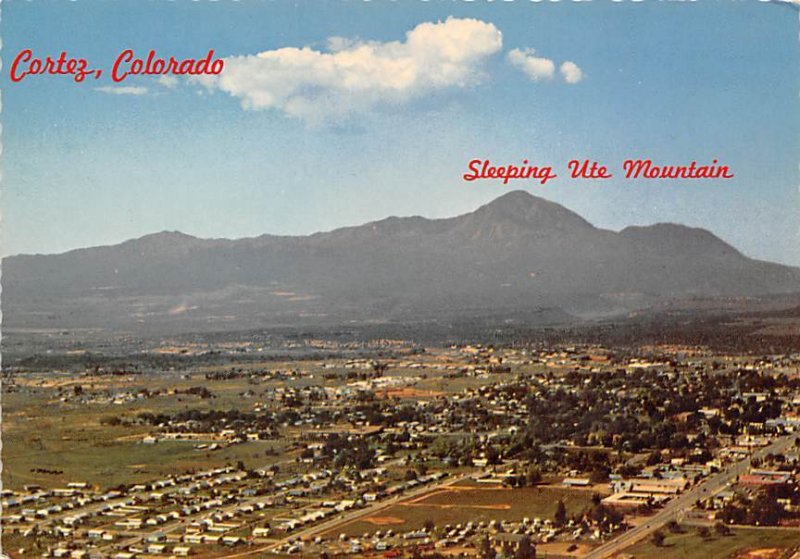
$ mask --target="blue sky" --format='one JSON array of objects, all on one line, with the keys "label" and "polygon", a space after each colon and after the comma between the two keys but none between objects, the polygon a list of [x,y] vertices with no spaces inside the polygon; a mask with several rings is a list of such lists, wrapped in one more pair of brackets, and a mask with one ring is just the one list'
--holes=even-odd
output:
[{"label": "blue sky", "polygon": [[[448,216],[466,212],[510,190],[499,182],[461,180],[470,158],[485,158],[504,163],[533,162],[561,166],[561,177],[543,186],[533,182],[510,185],[567,205],[596,225],[617,230],[628,225],[670,221],[708,228],[750,256],[800,265],[800,142],[798,17],[794,9],[773,3],[701,0],[693,3],[641,2],[474,3],[460,2],[165,2],[159,1],[73,2],[3,2],[1,31],[3,39],[3,253],[59,252],[79,247],[114,243],[160,230],[178,230],[203,237],[244,237],[265,233],[304,234],[396,215]],[[226,82],[162,84],[152,77],[131,78],[121,85],[138,88],[139,95],[109,93],[108,68],[123,49],[195,58],[213,48],[220,57],[245,57],[286,47],[305,48],[320,62],[320,54],[366,46],[390,57],[410,44],[406,34],[425,22],[445,22],[449,17],[486,24],[456,47],[469,52],[455,77],[445,76],[424,50],[426,42],[411,56],[422,78],[388,96],[380,89],[395,73],[370,66],[355,76],[367,85],[350,96],[316,61],[270,81],[269,66],[240,72]],[[596,158],[614,167],[635,156],[667,163],[718,160],[730,165],[737,177],[729,181],[633,182],[616,179],[599,183],[570,181],[562,172],[571,158]],[[7,78],[11,58],[24,47],[41,56],[65,51],[105,70],[102,79],[76,84],[64,77],[34,76],[14,84]],[[525,72],[508,59],[514,49],[539,62],[540,75]],[[581,81],[568,84],[559,70],[565,60],[581,68]],[[302,54],[292,49],[275,63],[286,64]],[[242,107],[257,98],[263,106]]]}]

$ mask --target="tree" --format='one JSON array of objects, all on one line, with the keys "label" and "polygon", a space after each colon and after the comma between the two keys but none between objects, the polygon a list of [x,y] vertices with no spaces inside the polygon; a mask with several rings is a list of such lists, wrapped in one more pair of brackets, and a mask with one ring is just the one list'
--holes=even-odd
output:
[{"label": "tree", "polygon": [[488,465],[495,465],[499,464],[500,460],[500,455],[497,449],[493,446],[489,446],[486,450],[486,457]]},{"label": "tree", "polygon": [[748,512],[747,522],[750,524],[765,526],[774,526],[778,524],[784,513],[782,506],[778,503],[775,495],[768,492],[763,492],[755,498]]},{"label": "tree", "polygon": [[435,527],[435,522],[431,519],[426,519],[423,524],[423,528],[427,533],[431,533]]},{"label": "tree", "polygon": [[495,559],[497,554],[488,537],[489,536],[484,536],[480,543],[479,550],[479,557],[482,559]]},{"label": "tree", "polygon": [[661,547],[664,545],[665,537],[663,533],[659,531],[657,531],[652,534],[651,539],[652,544],[657,547]]},{"label": "tree", "polygon": [[556,526],[563,526],[566,522],[566,508],[564,502],[559,499],[556,509],[554,517],[554,522]]},{"label": "tree", "polygon": [[536,555],[536,549],[531,542],[529,537],[525,536],[520,542],[519,546],[514,556],[517,559],[535,559]]},{"label": "tree", "polygon": [[717,534],[721,536],[726,536],[730,534],[730,529],[724,524],[720,522],[718,522],[714,525],[714,529]]},{"label": "tree", "polygon": [[703,539],[708,539],[710,536],[710,530],[705,526],[699,526],[697,530],[698,536],[699,536]]},{"label": "tree", "polygon": [[661,454],[657,451],[652,451],[648,456],[646,463],[647,466],[653,466],[659,464],[661,461]]},{"label": "tree", "polygon": [[590,474],[590,481],[595,484],[599,483],[603,483],[609,480],[610,469],[605,465],[596,465],[592,470]]},{"label": "tree", "polygon": [[541,482],[542,476],[540,469],[535,465],[530,465],[527,471],[526,480],[528,485],[531,486],[535,485]]},{"label": "tree", "polygon": [[673,519],[668,522],[666,526],[667,526],[668,530],[673,533],[677,533],[680,532],[680,526],[677,521]]}]

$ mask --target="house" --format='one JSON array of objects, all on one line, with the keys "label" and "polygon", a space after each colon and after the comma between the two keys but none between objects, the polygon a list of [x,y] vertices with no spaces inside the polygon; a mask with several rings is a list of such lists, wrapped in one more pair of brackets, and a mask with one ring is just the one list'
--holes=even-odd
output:
[{"label": "house", "polygon": [[524,534],[502,533],[498,533],[491,536],[491,543],[495,546],[499,546],[504,549],[509,548],[514,552],[518,550],[523,541],[529,540],[528,536]]},{"label": "house", "polygon": [[685,489],[688,485],[688,481],[682,478],[676,479],[636,479],[632,480],[631,492],[652,495],[660,494],[676,495]]},{"label": "house", "polygon": [[[625,492],[619,492],[607,497],[602,500],[602,504],[612,508],[626,510],[634,510],[640,507],[647,506],[655,503],[658,499],[648,495]],[[663,500],[662,496],[660,499]]]},{"label": "house", "polygon": [[562,481],[562,485],[570,487],[589,487],[591,483],[590,478],[579,478],[567,477]]},{"label": "house", "polygon": [[738,483],[745,486],[757,487],[776,486],[781,486],[787,484],[791,478],[790,474],[786,472],[768,471],[761,471],[753,470],[750,474],[746,474],[739,476]]},{"label": "house", "polygon": [[147,536],[146,541],[150,543],[154,543],[166,541],[166,535],[162,532],[155,532]]},{"label": "house", "polygon": [[255,538],[264,538],[268,537],[271,533],[271,528],[260,527],[258,528],[254,528],[251,535]]}]

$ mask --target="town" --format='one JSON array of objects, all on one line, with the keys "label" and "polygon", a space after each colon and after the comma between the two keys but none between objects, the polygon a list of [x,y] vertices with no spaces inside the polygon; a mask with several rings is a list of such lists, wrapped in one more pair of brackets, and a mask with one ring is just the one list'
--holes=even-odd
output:
[{"label": "town", "polygon": [[[320,357],[262,357],[257,343],[225,344],[177,342],[146,349],[133,364],[66,365],[44,371],[29,365],[5,366],[3,381],[2,549],[9,557],[134,558],[187,557],[562,557],[752,557],[731,553],[753,551],[753,557],[800,557],[800,431],[800,354],[734,355],[691,346],[655,345],[623,349],[592,344],[468,345],[422,347],[398,339],[368,347],[343,346],[329,340],[307,339],[291,343],[319,352]],[[158,355],[184,355],[183,365],[159,368]]]}]

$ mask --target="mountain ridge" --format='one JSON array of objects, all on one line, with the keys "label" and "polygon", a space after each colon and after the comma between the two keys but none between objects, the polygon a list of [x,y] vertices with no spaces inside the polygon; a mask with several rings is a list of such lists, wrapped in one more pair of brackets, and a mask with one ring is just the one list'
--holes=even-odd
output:
[{"label": "mountain ridge", "polygon": [[707,230],[668,223],[627,227],[618,232],[598,228],[565,207],[521,191],[512,191],[466,214],[447,218],[393,217],[304,236],[263,235],[239,239],[205,239],[175,231],[163,231],[112,245],[79,249],[55,255],[18,255],[3,259],[3,310],[6,324],[16,328],[75,327],[141,328],[156,325],[181,332],[189,328],[240,325],[246,327],[310,320],[337,322],[402,319],[422,316],[467,318],[490,312],[541,321],[543,308],[552,320],[634,310],[680,297],[762,295],[800,292],[800,269],[751,259]]}]

